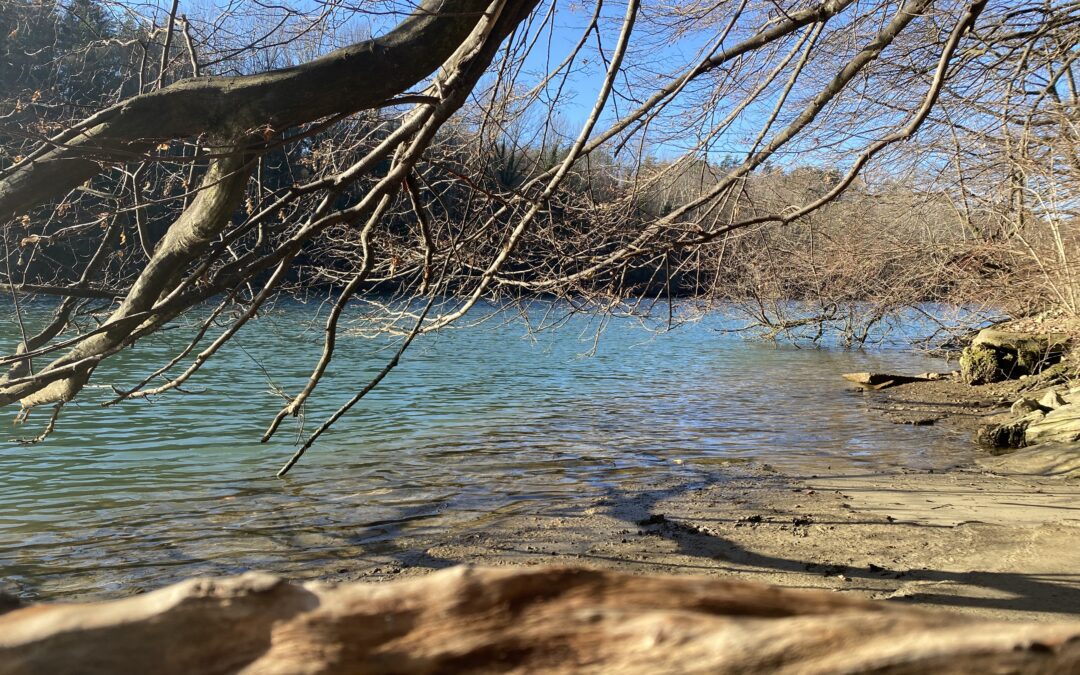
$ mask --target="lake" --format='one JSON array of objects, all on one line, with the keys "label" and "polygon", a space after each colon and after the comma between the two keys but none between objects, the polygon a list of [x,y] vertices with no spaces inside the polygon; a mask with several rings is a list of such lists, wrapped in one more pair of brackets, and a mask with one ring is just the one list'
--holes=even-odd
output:
[{"label": "lake", "polygon": [[[901,348],[903,340],[873,351],[801,349],[748,341],[724,331],[733,324],[715,312],[665,333],[632,318],[610,320],[597,338],[597,316],[573,315],[557,330],[533,332],[512,312],[497,312],[487,322],[421,337],[382,384],[330,430],[283,480],[274,477],[301,437],[300,423],[289,420],[268,445],[258,440],[282,402],[275,387],[296,394],[321,351],[321,324],[311,321],[324,306],[289,302],[279,306],[244,331],[179,392],[101,409],[113,386],[130,386],[168,360],[192,329],[180,326],[104,363],[81,398],[66,407],[55,433],[44,443],[23,447],[14,439],[37,434],[49,414],[38,410],[23,429],[5,423],[0,440],[0,587],[27,599],[95,597],[125,594],[199,574],[230,574],[250,569],[309,575],[384,547],[407,545],[410,534],[454,527],[492,514],[522,513],[641,477],[687,475],[745,458],[793,467],[883,466],[936,467],[971,457],[970,440],[933,428],[898,425],[865,410],[869,399],[838,376],[845,371],[884,370],[911,373],[948,368],[943,362]],[[384,341],[351,334],[339,340],[335,361],[308,408],[304,430],[309,432],[376,373],[392,355]],[[0,331],[4,352],[14,351],[19,329],[9,320]],[[31,321],[40,321],[45,309],[31,308]]]}]

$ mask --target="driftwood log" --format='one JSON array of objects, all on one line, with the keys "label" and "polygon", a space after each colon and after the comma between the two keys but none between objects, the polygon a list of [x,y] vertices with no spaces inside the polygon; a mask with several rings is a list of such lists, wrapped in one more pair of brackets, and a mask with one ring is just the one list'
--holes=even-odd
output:
[{"label": "driftwood log", "polygon": [[864,389],[876,390],[909,383],[941,380],[946,378],[949,374],[935,373],[925,373],[913,376],[882,373],[858,372],[841,374],[843,378],[858,385]]},{"label": "driftwood log", "polygon": [[733,580],[695,577],[647,577],[604,571],[560,568],[478,569],[462,567],[388,584],[294,585],[258,572],[226,579],[195,579],[140,596],[95,604],[37,605],[0,614],[0,673],[360,673],[534,672],[887,673],[1080,673],[1080,624],[1038,624],[990,622],[826,592],[788,590]]}]

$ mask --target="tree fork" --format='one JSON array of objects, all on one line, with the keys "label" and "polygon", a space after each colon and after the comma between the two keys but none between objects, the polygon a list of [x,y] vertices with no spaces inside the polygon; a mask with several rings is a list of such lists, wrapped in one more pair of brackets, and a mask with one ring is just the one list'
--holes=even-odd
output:
[{"label": "tree fork", "polygon": [[[266,126],[278,130],[336,115],[348,114],[378,106],[433,73],[469,35],[489,4],[486,0],[427,0],[411,15],[386,35],[355,44],[296,67],[251,76],[190,78],[151,93],[133,97],[96,114],[75,127],[55,136],[42,148],[0,174],[0,219],[19,216],[69,191],[102,171],[101,162],[125,162],[138,158],[163,141],[237,129],[253,130]],[[532,8],[532,0],[517,0],[513,4]]]},{"label": "tree fork", "polygon": [[[69,401],[83,388],[99,360],[125,346],[143,323],[160,320],[153,316],[154,307],[159,300],[177,287],[191,263],[206,251],[212,242],[231,221],[232,216],[243,195],[251,167],[250,159],[243,152],[235,151],[213,161],[205,176],[198,195],[170,228],[156,248],[152,257],[120,305],[108,319],[109,328],[78,343],[68,353],[51,363],[40,375],[46,376],[51,371],[77,363],[86,363],[68,376],[44,383],[32,377],[19,384],[9,381],[8,386],[0,385],[0,406],[19,400],[25,410],[43,404]],[[233,144],[238,149],[243,146],[242,142]]]}]

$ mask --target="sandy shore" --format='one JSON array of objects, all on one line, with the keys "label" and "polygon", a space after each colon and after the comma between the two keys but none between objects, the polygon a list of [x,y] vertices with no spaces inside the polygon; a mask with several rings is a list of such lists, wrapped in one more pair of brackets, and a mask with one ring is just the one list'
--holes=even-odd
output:
[{"label": "sandy shore", "polygon": [[[1041,447],[1003,456],[986,456],[973,463],[943,471],[895,469],[802,473],[781,471],[761,463],[731,463],[704,468],[696,480],[630,484],[600,499],[573,500],[528,513],[484,513],[454,531],[405,537],[399,550],[366,558],[331,575],[330,579],[384,579],[421,574],[460,563],[492,565],[570,563],[643,572],[730,575],[791,587],[821,588],[999,618],[1038,620],[1080,618],[1080,448]],[[1001,410],[1015,384],[975,388],[945,382],[916,384],[868,394],[873,414],[895,415],[900,423],[929,418],[967,433]]]}]

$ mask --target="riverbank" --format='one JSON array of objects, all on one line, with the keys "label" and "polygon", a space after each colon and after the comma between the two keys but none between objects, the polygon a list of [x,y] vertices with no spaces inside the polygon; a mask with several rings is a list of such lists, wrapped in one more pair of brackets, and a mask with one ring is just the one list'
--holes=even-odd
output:
[{"label": "riverbank", "polygon": [[[1053,449],[1042,448],[941,470],[879,469],[833,471],[827,467],[813,474],[779,470],[763,463],[734,463],[701,471],[698,481],[655,481],[584,503],[569,502],[528,515],[478,514],[473,526],[421,540],[413,539],[409,549],[339,570],[336,578],[376,580],[418,575],[463,562],[494,566],[568,563],[646,573],[726,575],[794,588],[819,588],[999,619],[1054,620],[1080,617],[1080,484],[1076,468],[1063,474],[1054,470]],[[914,385],[894,390],[887,398],[869,394],[877,402],[920,399],[949,388]],[[969,412],[949,418],[960,431],[981,413]],[[944,401],[968,410],[981,409],[977,400],[960,401]]]},{"label": "riverbank", "polygon": [[[523,514],[479,513],[470,526],[410,541],[409,549],[339,571],[341,579],[387,579],[416,575],[462,562],[496,566],[569,563],[639,572],[732,576],[786,587],[825,589],[996,619],[1053,620],[1080,618],[1080,445],[1042,444],[1018,451],[978,451],[950,466],[922,469],[870,459],[864,465],[824,461],[799,469],[760,462],[723,462],[698,468],[697,478],[629,482],[604,497],[565,502]],[[878,390],[864,387],[856,396],[867,412],[903,425],[934,426],[934,434],[956,435],[958,446],[973,446],[978,429],[1010,419],[1010,407],[1035,381],[1029,378],[971,386],[951,376]]]}]

